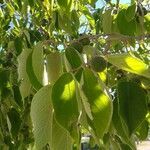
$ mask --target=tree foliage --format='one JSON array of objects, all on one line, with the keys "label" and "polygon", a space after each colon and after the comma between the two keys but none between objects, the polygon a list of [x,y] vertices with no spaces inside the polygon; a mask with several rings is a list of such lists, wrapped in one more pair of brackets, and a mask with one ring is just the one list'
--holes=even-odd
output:
[{"label": "tree foliage", "polygon": [[[100,149],[136,150],[136,139],[143,140],[147,138],[150,121],[150,48],[150,8],[147,0],[140,2],[132,0],[130,4],[122,4],[117,0],[115,4],[110,0],[109,1],[91,0],[22,0],[1,0],[0,3],[0,149],[33,149],[70,150],[81,149],[81,143],[85,135],[90,135],[90,148],[94,150],[94,146]],[[99,6],[102,1],[103,7]]]}]

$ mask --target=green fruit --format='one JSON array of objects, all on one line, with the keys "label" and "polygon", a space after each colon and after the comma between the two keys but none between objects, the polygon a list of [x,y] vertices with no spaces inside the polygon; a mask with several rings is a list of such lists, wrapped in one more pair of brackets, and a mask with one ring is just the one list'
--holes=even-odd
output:
[{"label": "green fruit", "polygon": [[92,58],[90,64],[91,62],[91,67],[94,71],[99,72],[101,72],[105,70],[106,66],[106,62],[104,58],[100,56],[96,56]]},{"label": "green fruit", "polygon": [[75,42],[70,45],[70,46],[77,50],[79,53],[82,53],[83,49],[83,45],[79,42]]}]

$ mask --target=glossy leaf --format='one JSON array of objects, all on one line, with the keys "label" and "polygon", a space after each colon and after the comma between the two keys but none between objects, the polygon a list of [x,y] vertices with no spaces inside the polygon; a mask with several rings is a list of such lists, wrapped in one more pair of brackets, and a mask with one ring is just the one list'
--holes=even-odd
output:
[{"label": "glossy leaf", "polygon": [[105,133],[106,133],[110,124],[110,122],[112,115],[112,104],[111,100],[107,94],[103,91],[103,89],[99,83],[98,79],[97,78],[91,70],[87,69],[86,68],[83,72],[83,82],[82,89],[84,93],[87,98],[91,108],[91,110],[93,117],[92,123],[94,127],[96,134],[99,138],[102,138],[104,134]]},{"label": "glossy leaf", "polygon": [[78,109],[77,99],[76,94],[76,84],[71,74],[69,73],[65,73],[57,80],[52,89],[52,98],[54,109],[56,119],[60,125],[61,125],[71,133],[73,129],[77,127],[77,122],[79,114]]},{"label": "glossy leaf", "polygon": [[33,123],[33,127],[34,131],[33,131],[35,139],[35,143],[36,149],[42,149],[46,144],[50,144],[50,143],[52,140],[52,128],[53,114],[53,110],[51,98],[51,86],[49,85],[42,88],[34,95],[31,105],[31,118]]},{"label": "glossy leaf", "polygon": [[127,53],[123,53],[125,54],[121,54],[107,55],[106,59],[109,60],[107,61],[119,68],[126,71],[140,75],[145,77],[150,78],[150,69],[148,65],[143,62],[143,61],[138,58]]}]

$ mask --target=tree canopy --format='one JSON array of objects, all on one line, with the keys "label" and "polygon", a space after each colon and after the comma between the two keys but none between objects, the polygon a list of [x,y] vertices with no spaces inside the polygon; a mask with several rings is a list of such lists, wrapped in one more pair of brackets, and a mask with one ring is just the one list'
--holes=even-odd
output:
[{"label": "tree canopy", "polygon": [[[90,149],[119,150],[136,150],[136,140],[145,140],[148,135],[150,120],[150,14],[150,5],[149,0],[139,1],[133,0],[128,4],[123,4],[118,0],[115,2],[109,0],[13,0],[0,0],[0,149],[20,150],[24,149],[47,150],[80,150],[84,135],[89,137],[89,143]],[[103,7],[98,3],[103,3]]]}]

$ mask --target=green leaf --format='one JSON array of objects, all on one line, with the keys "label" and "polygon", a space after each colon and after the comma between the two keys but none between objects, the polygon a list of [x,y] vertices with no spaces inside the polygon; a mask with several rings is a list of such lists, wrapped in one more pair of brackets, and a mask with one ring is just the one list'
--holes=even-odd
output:
[{"label": "green leaf", "polygon": [[52,148],[54,150],[62,150],[60,149],[65,150],[72,150],[73,141],[68,132],[69,131],[67,131],[60,126],[55,119],[54,117],[53,123],[52,134],[53,132],[52,137],[52,144],[51,142]]},{"label": "green leaf", "polygon": [[74,80],[73,79],[72,75],[69,73],[65,73],[56,81],[52,89],[52,98],[54,109],[56,119],[60,125],[61,125],[66,129],[72,134],[73,130],[73,129],[77,127],[77,122],[79,114],[78,110],[78,106],[76,94],[76,84]]},{"label": "green leaf", "polygon": [[79,17],[76,10],[72,10],[71,15],[71,21],[72,25],[76,31],[78,31],[80,24]]},{"label": "green leaf", "polygon": [[71,0],[57,0],[59,6],[65,8],[66,10],[70,10],[70,8],[72,5],[73,1]]},{"label": "green leaf", "polygon": [[47,70],[48,78],[49,83],[53,84],[60,76],[62,73],[62,54],[58,52],[56,52],[54,53],[48,54],[46,58],[47,63],[46,66]]},{"label": "green leaf", "polygon": [[103,32],[106,33],[111,33],[112,31],[112,20],[113,18],[111,14],[112,13],[112,9],[108,9],[108,11],[107,9],[103,15],[103,19],[102,22]]},{"label": "green leaf", "polygon": [[130,135],[136,131],[136,130],[145,119],[147,112],[147,96],[145,92],[138,84],[131,82],[124,82],[126,81],[118,83],[118,87],[117,88],[118,92],[119,108],[119,112],[122,117],[126,123],[128,127]]},{"label": "green leaf", "polygon": [[74,27],[72,26],[72,22],[70,16],[68,14],[61,12],[59,12],[58,17],[58,22],[60,29],[64,30],[66,32],[71,35],[74,35],[75,33]]},{"label": "green leaf", "polygon": [[32,65],[34,73],[38,81],[42,86],[43,82],[44,68],[44,63],[43,48],[43,44],[44,43],[41,42],[37,43],[37,44],[34,48],[32,55]]},{"label": "green leaf", "polygon": [[52,140],[52,133],[53,111],[52,103],[51,98],[51,86],[49,85],[42,88],[34,95],[31,105],[31,118],[33,123],[33,127],[34,131],[33,131],[35,139],[35,142],[36,150],[41,150],[46,144],[50,144],[50,143]]},{"label": "green leaf", "polygon": [[126,125],[119,113],[119,103],[117,97],[113,102],[113,116],[112,118],[113,124],[116,130],[117,135],[120,137],[121,137],[121,141],[125,144],[129,145],[132,149],[135,149],[135,147],[133,143],[131,141],[128,129]]},{"label": "green leaf", "polygon": [[18,77],[19,81],[21,81],[20,87],[20,91],[23,98],[27,97],[28,96],[30,92],[31,84],[26,71],[26,67],[27,59],[30,53],[31,53],[31,49],[24,49],[20,55],[18,57]]},{"label": "green leaf", "polygon": [[82,61],[80,57],[80,54],[76,51],[78,50],[76,50],[72,47],[70,47],[65,50],[65,55],[70,65],[73,70],[78,68],[82,65]]},{"label": "green leaf", "polygon": [[0,68],[0,88],[6,87],[9,81],[10,74],[9,70],[3,69]]},{"label": "green leaf", "polygon": [[145,119],[137,130],[136,133],[136,134],[139,139],[143,141],[144,139],[145,141],[148,136],[149,128],[149,124]]},{"label": "green leaf", "polygon": [[33,7],[35,2],[33,1],[35,0],[28,0],[28,2],[31,8]]},{"label": "green leaf", "polygon": [[136,23],[135,18],[128,22],[126,19],[125,14],[126,14],[126,10],[124,9],[122,9],[119,13],[117,17],[117,23],[120,33],[126,35],[134,35],[136,31]]},{"label": "green leaf", "polygon": [[12,136],[15,137],[17,136],[20,129],[21,124],[21,120],[20,115],[13,107],[8,113],[8,117],[10,122],[10,128]]},{"label": "green leaf", "polygon": [[[31,52],[28,57],[27,59],[26,66],[26,70],[30,81],[33,86],[36,90],[39,90],[42,86],[42,85],[38,80],[34,72],[33,68],[32,64],[33,66],[32,61],[33,61],[32,56],[33,52]],[[36,68],[37,70],[37,65]]]},{"label": "green leaf", "polygon": [[128,7],[125,13],[126,20],[129,22],[130,21],[135,18],[136,10],[136,3],[134,3],[134,4]]},{"label": "green leaf", "polygon": [[12,90],[13,88],[13,93],[14,99],[19,106],[22,107],[23,105],[21,94],[18,86],[17,85],[13,85]]},{"label": "green leaf", "polygon": [[97,78],[91,70],[87,69],[86,68],[83,72],[83,82],[82,89],[86,97],[87,98],[90,105],[93,118],[92,123],[95,129],[96,135],[100,138],[102,138],[104,134],[105,133],[106,133],[110,124],[111,119],[112,115],[112,104],[111,100],[107,94],[103,91],[103,89],[100,84]]},{"label": "green leaf", "polygon": [[21,54],[20,53],[22,52],[22,39],[19,37],[17,37],[14,42],[14,45],[16,50],[17,56]]},{"label": "green leaf", "polygon": [[111,55],[107,55],[107,58],[105,59],[109,60],[107,61],[119,68],[126,71],[140,75],[145,77],[150,78],[150,69],[148,65],[143,62],[143,61],[138,58],[136,58],[136,57],[129,54],[129,53],[126,53],[122,54],[117,54]]}]

